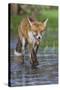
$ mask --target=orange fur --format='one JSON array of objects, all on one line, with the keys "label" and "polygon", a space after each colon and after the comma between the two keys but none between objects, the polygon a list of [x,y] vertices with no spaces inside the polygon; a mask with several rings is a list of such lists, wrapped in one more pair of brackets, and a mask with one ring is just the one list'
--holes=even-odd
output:
[{"label": "orange fur", "polygon": [[[41,33],[45,31],[46,26],[48,19],[43,22],[38,22],[40,21],[33,20],[30,18],[27,17],[23,19],[19,25],[18,30],[18,34],[19,38],[16,46],[16,51],[21,53],[21,54],[25,54],[24,53],[25,44],[26,46],[28,42],[30,52],[31,60],[31,64],[34,64],[32,65],[36,64],[35,65],[38,64],[37,58],[36,54],[40,43],[40,39],[42,38],[42,34]],[[19,53],[15,53],[18,55],[21,55]],[[21,50],[20,51],[20,49],[21,49]]]},{"label": "orange fur", "polygon": [[28,20],[28,17],[26,17],[26,19],[25,17],[19,25],[18,30],[18,31],[20,38],[22,36],[26,39],[30,38],[28,36],[28,32],[31,31],[36,33],[37,34],[43,32],[45,29],[44,23],[42,22],[40,22],[36,21],[32,22],[31,21],[32,25],[31,27]]}]

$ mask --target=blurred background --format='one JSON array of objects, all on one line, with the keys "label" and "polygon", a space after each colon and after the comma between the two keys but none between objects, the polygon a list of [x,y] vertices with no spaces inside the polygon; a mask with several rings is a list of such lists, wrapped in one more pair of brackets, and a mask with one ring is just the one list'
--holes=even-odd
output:
[{"label": "blurred background", "polygon": [[56,6],[50,6],[36,5],[27,5],[23,4],[25,5],[21,4],[10,4],[10,12],[11,16],[10,14],[11,20],[10,26],[11,30],[11,33],[15,35],[18,35],[18,26],[22,19],[23,18],[26,16],[32,16],[32,17],[37,19],[39,22],[41,20],[42,21],[47,18],[48,18],[48,22],[47,29],[44,36],[43,35],[43,39],[41,43],[41,47],[47,46],[52,47],[57,47],[58,45],[58,7]]}]

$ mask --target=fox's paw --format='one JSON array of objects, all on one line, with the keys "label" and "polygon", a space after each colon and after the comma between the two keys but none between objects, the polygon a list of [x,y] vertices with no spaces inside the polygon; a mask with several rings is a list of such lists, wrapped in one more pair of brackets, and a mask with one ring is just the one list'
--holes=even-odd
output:
[{"label": "fox's paw", "polygon": [[39,65],[38,61],[30,61],[30,62],[32,66],[36,66]]}]

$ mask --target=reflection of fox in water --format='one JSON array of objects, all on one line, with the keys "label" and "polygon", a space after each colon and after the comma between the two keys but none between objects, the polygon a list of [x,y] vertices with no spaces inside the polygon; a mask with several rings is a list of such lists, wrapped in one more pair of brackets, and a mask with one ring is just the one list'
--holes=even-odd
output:
[{"label": "reflection of fox in water", "polygon": [[46,31],[45,30],[48,19],[44,20],[46,21],[41,22],[34,20],[30,17],[27,17],[23,19],[18,28],[18,41],[16,47],[15,53],[16,55],[20,55],[24,54],[24,50],[26,45],[28,44],[29,50],[31,54],[30,56],[31,60],[32,61],[30,61],[32,65],[37,65],[38,63],[36,53],[37,55],[37,51],[40,43],[40,39],[42,38],[42,32]]}]

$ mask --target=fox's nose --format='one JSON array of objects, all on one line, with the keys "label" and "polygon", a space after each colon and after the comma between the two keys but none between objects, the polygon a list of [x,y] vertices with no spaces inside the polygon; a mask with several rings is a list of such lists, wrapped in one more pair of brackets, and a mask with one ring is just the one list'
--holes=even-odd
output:
[{"label": "fox's nose", "polygon": [[41,33],[40,35],[39,33],[37,36],[37,40],[38,38],[40,40],[42,37]]},{"label": "fox's nose", "polygon": [[40,36],[37,36],[38,41],[40,38]]},{"label": "fox's nose", "polygon": [[40,36],[37,38],[40,39]]}]

